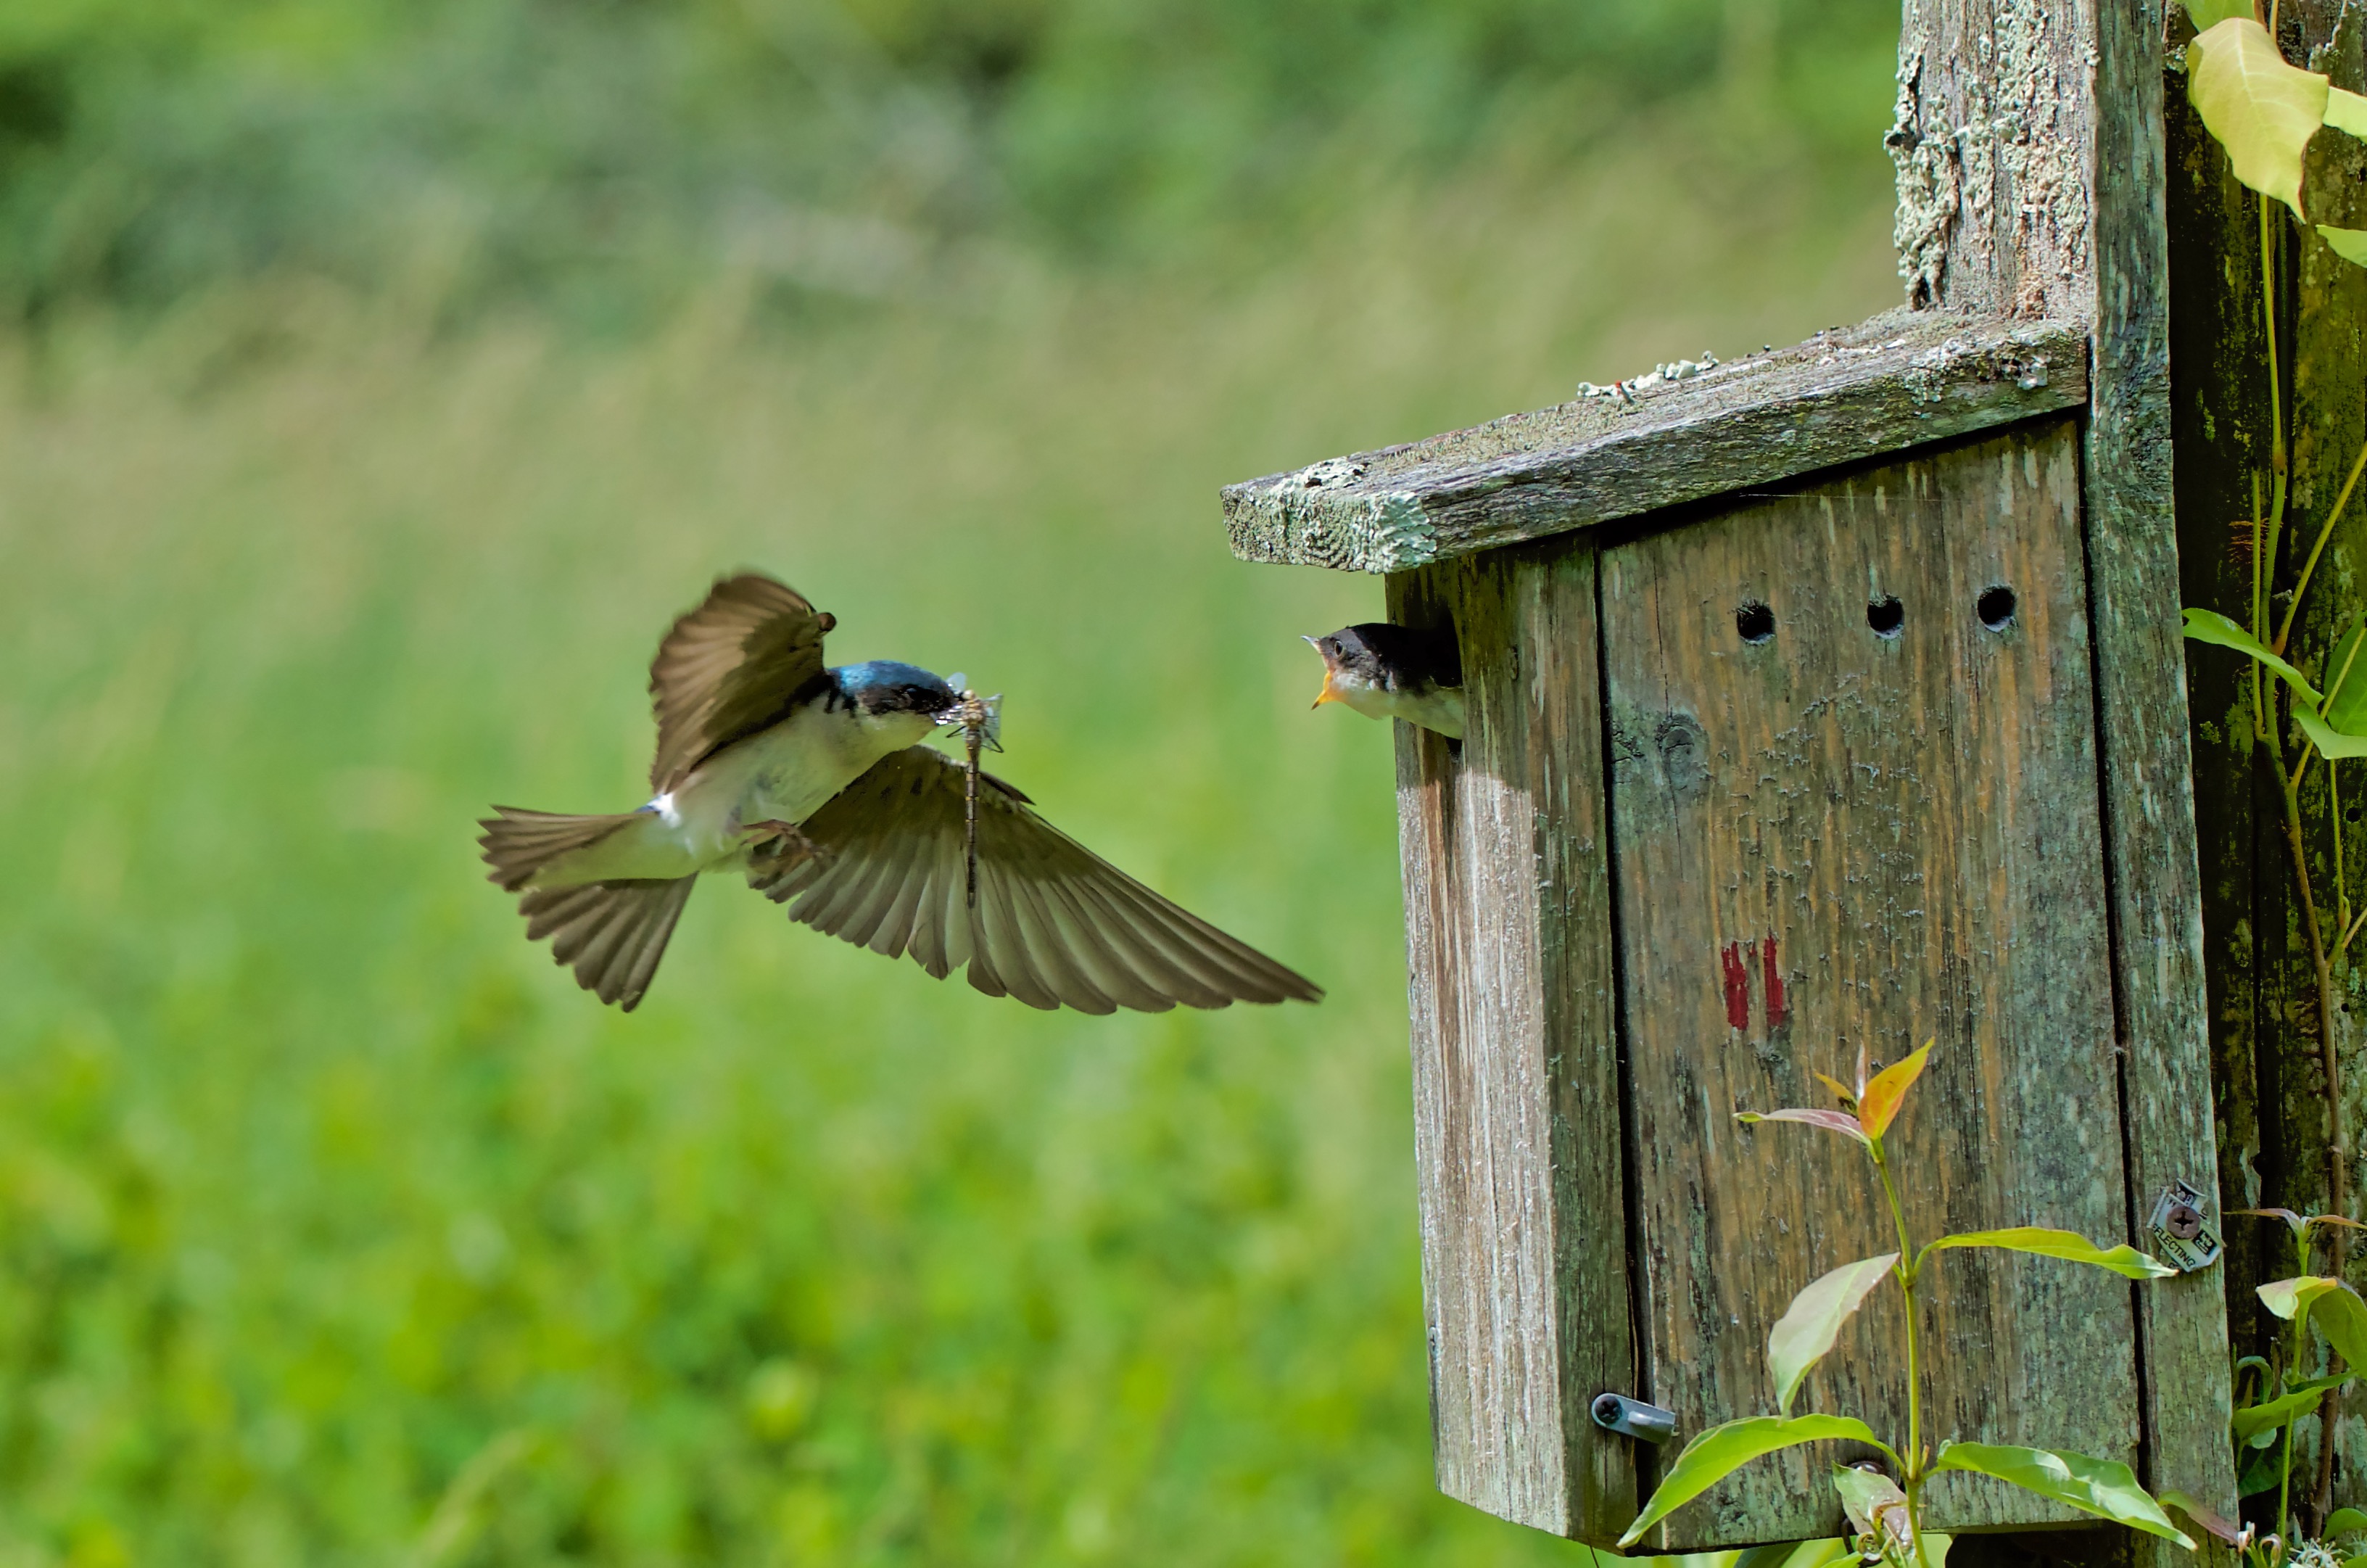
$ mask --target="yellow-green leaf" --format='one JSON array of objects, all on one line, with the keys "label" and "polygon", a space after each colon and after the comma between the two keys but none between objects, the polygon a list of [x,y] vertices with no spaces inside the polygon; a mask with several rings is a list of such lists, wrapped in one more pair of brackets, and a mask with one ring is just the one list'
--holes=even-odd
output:
[{"label": "yellow-green leaf", "polygon": [[2186,8],[2195,28],[2201,32],[2229,17],[2255,17],[2256,14],[2249,0],[2185,0]]},{"label": "yellow-green leaf", "polygon": [[1934,1471],[1961,1471],[1992,1476],[2087,1512],[2177,1542],[2191,1551],[2195,1543],[2175,1527],[2125,1464],[2077,1453],[1977,1443],[1945,1443],[1933,1464]]},{"label": "yellow-green leaf", "polygon": [[1623,1549],[1632,1545],[1661,1519],[1750,1460],[1784,1449],[1822,1440],[1854,1440],[1874,1447],[1902,1470],[1897,1454],[1881,1442],[1861,1420],[1830,1415],[1809,1415],[1797,1417],[1757,1416],[1726,1423],[1700,1433],[1679,1453],[1642,1510],[1617,1543]]},{"label": "yellow-green leaf", "polygon": [[2327,119],[2329,78],[2289,64],[2259,22],[2239,14],[2214,23],[2187,47],[2190,99],[2210,132],[2225,148],[2237,178],[2248,187],[2282,201],[2301,217],[2300,192],[2306,143]]},{"label": "yellow-green leaf", "polygon": [[1908,1090],[1923,1071],[1933,1042],[1930,1040],[1903,1060],[1887,1068],[1869,1081],[1859,1099],[1858,1119],[1869,1138],[1881,1138],[1897,1116]]},{"label": "yellow-green leaf", "polygon": [[2330,85],[2322,123],[2367,141],[2367,97]]},{"label": "yellow-green leaf", "polygon": [[2350,1286],[2331,1278],[2304,1276],[2267,1283],[2257,1288],[2257,1295],[2273,1314],[2281,1318],[2311,1323],[2351,1368],[2367,1371],[2367,1302]]},{"label": "yellow-green leaf", "polygon": [[2273,1315],[2290,1321],[2307,1309],[2317,1298],[2337,1288],[2339,1281],[2330,1278],[2302,1276],[2265,1283],[2256,1288],[2257,1296]]},{"label": "yellow-green leaf", "polygon": [[1900,1254],[1892,1253],[1842,1266],[1822,1276],[1802,1290],[1770,1332],[1767,1362],[1775,1385],[1779,1411],[1786,1415],[1801,1383],[1818,1360],[1832,1349],[1840,1328],[1897,1263]]},{"label": "yellow-green leaf", "polygon": [[2316,233],[2341,258],[2367,267],[2367,231],[2345,229],[2318,225]]},{"label": "yellow-green leaf", "polygon": [[2041,1227],[2016,1227],[1986,1232],[1948,1234],[1927,1244],[1917,1258],[1919,1269],[1923,1257],[1937,1250],[1976,1247],[2001,1249],[2090,1264],[2137,1280],[2175,1276],[2177,1270],[2124,1244],[2104,1248],[2071,1231]]}]

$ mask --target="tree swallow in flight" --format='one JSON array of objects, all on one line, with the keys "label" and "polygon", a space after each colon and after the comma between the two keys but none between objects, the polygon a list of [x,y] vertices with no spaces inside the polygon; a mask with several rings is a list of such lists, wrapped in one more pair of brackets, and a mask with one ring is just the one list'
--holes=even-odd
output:
[{"label": "tree swallow in flight", "polygon": [[565,815],[497,807],[480,841],[494,883],[519,895],[529,939],[551,938],[553,956],[603,1001],[631,1010],[645,994],[686,899],[701,872],[738,872],[798,921],[891,958],[906,953],[937,979],[966,964],[972,987],[1048,1010],[1063,1005],[1089,1013],[1319,999],[1320,988],[1130,879],[1045,822],[1018,790],[920,744],[940,726],[980,709],[935,674],[887,660],[824,668],[821,646],[835,619],[779,582],[753,573],[724,579],[663,637],[650,675],[658,733],[649,803],[623,814]]},{"label": "tree swallow in flight", "polygon": [[1325,679],[1313,706],[1337,701],[1376,719],[1397,718],[1459,741],[1464,734],[1465,709],[1459,651],[1451,629],[1425,631],[1383,622],[1350,626],[1323,637],[1305,637],[1325,662]]}]

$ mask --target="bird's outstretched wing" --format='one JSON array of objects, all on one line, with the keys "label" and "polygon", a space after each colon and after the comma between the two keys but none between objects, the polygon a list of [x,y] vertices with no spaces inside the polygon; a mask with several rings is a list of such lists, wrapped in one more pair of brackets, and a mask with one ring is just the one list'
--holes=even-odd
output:
[{"label": "bird's outstretched wing", "polygon": [[1148,1011],[1320,998],[1320,988],[1130,879],[1042,820],[1016,790],[988,776],[980,790],[978,892],[974,909],[966,896],[964,768],[941,753],[917,746],[887,756],[799,825],[807,843],[775,861],[752,864],[749,880],[800,922],[889,957],[906,953],[938,979],[966,963],[970,984],[990,995],[1010,994],[1033,1006],[1107,1014],[1121,1006]]},{"label": "bird's outstretched wing", "polygon": [[671,790],[717,750],[774,723],[803,689],[822,675],[822,640],[836,622],[793,590],[763,574],[744,574],[719,580],[700,606],[681,617],[663,638],[651,666],[650,685],[659,733],[650,782],[661,793]]}]

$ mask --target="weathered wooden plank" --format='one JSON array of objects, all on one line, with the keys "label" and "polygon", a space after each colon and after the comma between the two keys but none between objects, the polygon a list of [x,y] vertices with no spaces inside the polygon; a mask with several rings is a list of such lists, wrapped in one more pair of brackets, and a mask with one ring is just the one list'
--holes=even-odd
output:
[{"label": "weathered wooden plank", "polygon": [[[2202,922],[2202,891],[2189,744],[2172,467],[2161,0],[2126,0],[2093,9],[2093,98],[2079,97],[2091,126],[2079,170],[2092,205],[2086,301],[2054,301],[2093,321],[2095,347],[2084,466],[2086,540],[2113,942],[2113,965],[2133,1241],[2143,1247],[2157,1196],[2182,1181],[2213,1199],[2207,1210],[2221,1229]],[[2142,1480],[2190,1493],[2235,1517],[2236,1480],[2225,1434],[2231,1406],[2223,1274],[2216,1270],[2160,1281],[2136,1292],[2146,1436]],[[2150,1538],[2136,1550],[2160,1562],[2182,1554]]]},{"label": "weathered wooden plank", "polygon": [[[2098,182],[2096,153],[2103,144],[2099,98],[2127,88],[2115,51],[2127,38],[2126,18],[2070,0],[1907,0],[1903,6],[1898,98],[1886,144],[1897,171],[1898,215],[1895,232],[1910,304],[2011,318],[2096,319],[2095,265],[2101,247],[2115,243],[2095,201],[2096,187],[2120,183],[2124,170]],[[2102,106],[2102,119],[2124,113],[2125,104]],[[2135,150],[2115,132],[2114,152]]]},{"label": "weathered wooden plank", "polygon": [[1458,563],[1390,580],[1391,616],[1416,625],[1452,619],[1467,649],[1467,734],[1457,747],[1427,732],[1399,726],[1400,817],[1406,892],[1425,1304],[1429,1330],[1437,1471],[1442,1490],[1506,1518],[1608,1545],[1633,1517],[1637,1503],[1635,1456],[1627,1442],[1594,1427],[1586,1412],[1596,1392],[1635,1391],[1615,1041],[1593,551],[1568,547]]},{"label": "weathered wooden plank", "polygon": [[[1795,1292],[1827,1269],[1897,1247],[1886,1210],[1858,1147],[1807,1128],[1734,1126],[1736,1110],[1829,1103],[1812,1072],[1846,1075],[1860,1048],[1885,1062],[1934,1036],[1939,1047],[1893,1143],[1915,1235],[2029,1223],[2117,1237],[2128,1229],[2095,746],[2077,425],[2056,420],[1651,534],[1603,552],[1603,631],[1614,746],[1613,796],[1625,1027],[1635,1101],[1637,1200],[1653,1396],[1690,1430],[1768,1408],[1764,1336]],[[2131,1293],[2123,1280],[2050,1262],[1965,1253],[1938,1264],[1927,1319],[1926,1437],[2039,1444],[2135,1460],[2140,1426]],[[1679,1551],[1831,1534],[1841,1523],[1821,1452],[1802,1450],[1754,1465],[1671,1520],[1659,1549]],[[1802,1407],[1861,1415],[1900,1445],[1907,1430],[1898,1303],[1886,1291],[1803,1394]],[[1943,1476],[1926,1494],[1935,1528],[2067,1522],[2076,1517],[1993,1482]]]},{"label": "weathered wooden plank", "polygon": [[2086,402],[2087,329],[2076,324],[1902,311],[1622,398],[1591,397],[1396,448],[1334,460],[1226,488],[1223,500],[1234,552],[1246,560],[1387,573],[1764,484]]}]

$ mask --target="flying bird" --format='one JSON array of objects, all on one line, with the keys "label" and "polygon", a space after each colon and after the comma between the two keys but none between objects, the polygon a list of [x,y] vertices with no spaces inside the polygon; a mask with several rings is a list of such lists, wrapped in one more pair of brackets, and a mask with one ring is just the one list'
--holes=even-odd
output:
[{"label": "flying bird", "polygon": [[824,667],[822,642],[836,620],[769,575],[724,577],[662,640],[650,679],[658,732],[649,802],[629,812],[576,816],[496,806],[479,842],[495,884],[517,895],[530,940],[550,939],[554,958],[601,1000],[630,1011],[646,993],[685,903],[701,873],[738,873],[798,921],[891,958],[907,954],[936,979],[964,966],[972,987],[1048,1010],[1063,1005],[1088,1013],[1319,999],[1320,988],[1129,878],[1046,822],[1017,789],[921,744],[945,722],[975,720],[980,704],[930,671],[888,660]]},{"label": "flying bird", "polygon": [[1376,719],[1398,718],[1459,741],[1464,734],[1465,707],[1459,651],[1452,630],[1421,631],[1390,623],[1379,622],[1350,626],[1322,637],[1305,637],[1324,660],[1325,678],[1313,707],[1335,701]]}]

